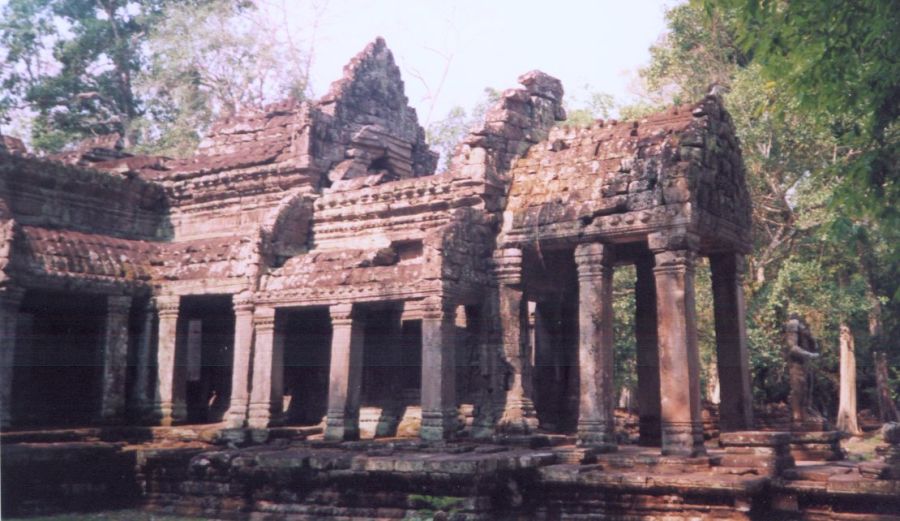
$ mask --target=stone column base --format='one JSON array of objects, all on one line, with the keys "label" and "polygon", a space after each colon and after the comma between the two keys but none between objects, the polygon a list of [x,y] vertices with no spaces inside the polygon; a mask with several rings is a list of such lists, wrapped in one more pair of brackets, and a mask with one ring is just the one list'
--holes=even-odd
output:
[{"label": "stone column base", "polygon": [[501,417],[497,423],[496,429],[498,433],[519,435],[532,433],[538,429],[539,425],[539,420],[533,403],[530,398],[518,396],[508,398]]},{"label": "stone column base", "polygon": [[422,411],[422,418],[420,432],[420,436],[423,440],[432,441],[445,440],[453,438],[457,431],[459,426],[458,411],[455,409],[448,409],[443,411]]},{"label": "stone column base", "polygon": [[613,452],[617,450],[617,446],[614,433],[614,425],[608,425],[602,421],[585,421],[583,420],[578,422],[577,433],[577,445],[581,447],[589,447],[594,448],[601,452]]},{"label": "stone column base", "polygon": [[703,430],[701,422],[672,423],[662,422],[662,454],[667,455],[684,456],[693,457],[705,455],[706,451],[703,442]]},{"label": "stone column base", "polygon": [[326,418],[326,422],[324,432],[324,439],[331,441],[344,441],[357,440],[360,438],[359,423],[358,418],[349,418],[341,411],[328,411]]}]

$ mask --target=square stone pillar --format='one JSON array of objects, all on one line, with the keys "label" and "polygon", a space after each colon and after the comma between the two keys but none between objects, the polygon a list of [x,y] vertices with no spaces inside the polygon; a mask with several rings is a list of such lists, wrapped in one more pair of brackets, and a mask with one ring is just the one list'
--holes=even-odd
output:
[{"label": "square stone pillar", "polygon": [[696,237],[685,233],[661,232],[649,235],[649,245],[655,256],[654,274],[656,285],[660,375],[662,450],[663,455],[681,455],[692,456],[705,454],[700,407],[700,383],[694,287],[694,270]]},{"label": "square stone pillar", "polygon": [[0,291],[0,428],[5,429],[11,426],[12,420],[12,393],[17,337],[17,326],[19,310],[25,292],[23,288],[11,287],[2,287]]},{"label": "square stone pillar", "polygon": [[721,431],[747,430],[752,428],[752,401],[749,362],[746,333],[746,315],[742,284],[743,256],[735,253],[715,254],[709,257],[712,277],[717,354],[717,364],[720,387],[719,425]]},{"label": "square stone pillar", "polygon": [[151,356],[156,303],[152,298],[147,300],[146,304],[140,313],[140,331],[136,340],[136,358],[135,379],[132,394],[130,407],[132,416],[143,421],[151,416],[152,408],[149,394],[150,384]]},{"label": "square stone pillar", "polygon": [[497,426],[499,432],[514,434],[527,434],[537,430],[539,423],[532,396],[531,344],[527,330],[527,307],[522,286],[522,251],[517,249],[503,249],[494,254],[495,274],[498,282],[499,318],[501,333],[502,350],[508,373],[504,409]]},{"label": "square stone pillar", "polygon": [[657,327],[657,306],[653,268],[653,258],[648,256],[640,259],[636,263],[635,306],[635,333],[637,372],[637,394],[639,413],[639,444],[646,446],[658,446],[661,442],[660,419],[660,377]]},{"label": "square stone pillar", "polygon": [[250,428],[261,429],[276,425],[280,421],[283,405],[283,342],[279,341],[280,335],[276,335],[276,310],[272,307],[257,307],[253,316],[253,327],[255,331],[252,386],[250,392],[247,423]]},{"label": "square stone pillar", "polygon": [[577,268],[579,285],[579,344],[580,396],[577,435],[579,445],[596,447],[609,450],[615,447],[614,417],[615,391],[613,376],[614,371],[613,300],[613,282],[612,251],[610,246],[598,243],[578,245],[575,250],[575,260]]},{"label": "square stone pillar", "polygon": [[186,384],[183,364],[180,359],[181,355],[178,349],[178,324],[180,301],[180,297],[167,295],[156,297],[158,314],[157,381],[157,390],[154,408],[161,425],[169,426],[176,422],[182,421],[187,418],[186,397]]},{"label": "square stone pillar", "polygon": [[364,332],[365,324],[360,311],[351,304],[338,304],[330,307],[332,326],[332,337],[329,390],[325,432],[325,440],[351,440],[359,438],[359,417],[362,376]]},{"label": "square stone pillar", "polygon": [[458,409],[456,393],[456,379],[455,304],[442,297],[427,297],[423,303],[422,314],[422,363],[421,394],[422,420],[420,438],[427,440],[441,440],[451,438],[458,428]]},{"label": "square stone pillar", "polygon": [[253,312],[254,308],[252,297],[249,293],[242,293],[233,296],[233,308],[235,316],[235,324],[232,379],[230,405],[225,415],[225,421],[229,428],[240,428],[244,426],[247,418],[250,394],[249,389],[252,364],[251,358],[253,339]]},{"label": "square stone pillar", "polygon": [[124,417],[126,398],[125,394],[126,386],[128,342],[129,338],[129,316],[132,298],[128,296],[107,296],[107,312],[104,326],[103,347],[103,358],[102,391],[100,403],[100,420],[106,422],[121,421]]}]

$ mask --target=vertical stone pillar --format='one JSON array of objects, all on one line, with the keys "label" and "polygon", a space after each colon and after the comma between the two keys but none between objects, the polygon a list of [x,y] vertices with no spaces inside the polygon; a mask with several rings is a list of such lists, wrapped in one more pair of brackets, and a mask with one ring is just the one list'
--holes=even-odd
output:
[{"label": "vertical stone pillar", "polygon": [[283,344],[276,342],[276,310],[272,307],[256,307],[253,317],[253,328],[255,332],[252,385],[248,410],[248,418],[247,423],[250,428],[261,429],[276,425],[280,419],[283,406],[282,400],[283,388],[283,353],[277,352],[283,349]]},{"label": "vertical stone pillar", "polygon": [[578,444],[610,449],[615,447],[614,417],[615,391],[613,376],[614,366],[613,309],[613,285],[612,251],[610,246],[598,243],[577,245],[575,255],[579,285],[579,345],[580,391],[579,414],[577,430]]},{"label": "vertical stone pillar", "polygon": [[656,285],[660,375],[662,450],[663,455],[697,455],[705,453],[700,408],[700,385],[694,286],[694,266],[697,237],[683,232],[661,232],[648,236],[649,246],[655,254],[655,264],[654,273]]},{"label": "vertical stone pillar", "polygon": [[226,423],[229,428],[240,428],[244,426],[248,415],[250,379],[252,367],[251,357],[253,340],[253,312],[254,308],[252,297],[249,293],[243,293],[232,296],[235,317],[235,324],[231,394],[230,404],[225,416]]},{"label": "vertical stone pillar", "polygon": [[661,443],[660,420],[660,377],[657,326],[657,306],[652,257],[645,257],[636,261],[635,307],[635,335],[638,387],[639,429],[639,444],[646,446],[657,446]]},{"label": "vertical stone pillar", "polygon": [[151,407],[149,394],[153,330],[155,315],[155,303],[152,298],[147,301],[145,306],[141,311],[140,321],[141,327],[136,343],[136,366],[134,386],[132,394],[131,411],[135,418],[144,419],[150,415]]},{"label": "vertical stone pillar", "polygon": [[503,356],[510,374],[507,382],[504,409],[497,426],[498,431],[513,434],[527,434],[538,428],[539,422],[532,399],[531,364],[530,344],[527,333],[527,308],[522,287],[522,251],[517,249],[506,249],[496,252],[494,258],[499,298],[499,319],[502,337]]},{"label": "vertical stone pillar", "polygon": [[186,397],[186,385],[183,364],[179,364],[177,344],[178,336],[178,323],[180,300],[179,296],[166,295],[157,297],[158,322],[157,375],[157,390],[154,408],[158,416],[161,425],[169,426],[186,418],[187,412],[185,401]]},{"label": "vertical stone pillar", "polygon": [[717,352],[717,363],[720,386],[720,403],[719,410],[721,431],[745,430],[752,428],[752,400],[745,320],[746,316],[742,284],[743,256],[735,253],[710,255]]},{"label": "vertical stone pillar", "polygon": [[128,296],[107,296],[107,310],[104,328],[103,351],[102,393],[99,413],[101,421],[111,422],[123,419],[125,410],[125,398],[127,367],[127,358],[129,334],[129,315],[132,299]]},{"label": "vertical stone pillar", "polygon": [[458,410],[456,397],[455,324],[456,305],[444,297],[427,297],[423,303],[422,316],[422,367],[421,390],[422,421],[420,437],[426,440],[439,440],[451,438],[455,432],[458,424]]},{"label": "vertical stone pillar", "polygon": [[360,311],[351,304],[338,304],[330,307],[332,326],[332,338],[329,393],[324,437],[329,440],[350,440],[359,438],[359,415],[362,379],[364,331],[365,324],[360,315]]},{"label": "vertical stone pillar", "polygon": [[0,291],[0,428],[5,429],[12,424],[12,388],[16,353],[17,333],[17,321],[20,305],[25,293],[24,289],[16,287],[2,287]]}]

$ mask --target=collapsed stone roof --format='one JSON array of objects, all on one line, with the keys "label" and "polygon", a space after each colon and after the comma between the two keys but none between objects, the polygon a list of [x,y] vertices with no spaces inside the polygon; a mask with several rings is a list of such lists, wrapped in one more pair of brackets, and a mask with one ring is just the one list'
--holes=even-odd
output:
[{"label": "collapsed stone roof", "polygon": [[325,96],[315,101],[288,100],[218,122],[192,158],[178,160],[127,154],[114,143],[93,142],[52,162],[0,149],[0,285],[14,278],[29,286],[183,294],[256,292],[258,299],[276,302],[332,303],[357,299],[420,298],[436,292],[477,293],[493,279],[491,252],[498,247],[573,243],[592,237],[615,242],[638,240],[653,227],[686,227],[705,238],[707,248],[744,248],[749,230],[749,203],[734,131],[719,99],[712,97],[631,123],[601,123],[582,129],[552,127],[564,118],[562,84],[537,70],[519,77],[522,88],[505,90],[480,126],[465,136],[452,155],[448,172],[434,176],[436,155],[428,149],[421,126],[405,95],[400,72],[383,40],[377,39],[352,60]]},{"label": "collapsed stone roof", "polygon": [[526,156],[516,162],[507,206],[503,240],[510,245],[538,241],[581,241],[591,236],[611,242],[629,242],[655,227],[685,227],[706,238],[710,248],[744,250],[749,243],[750,205],[739,148],[730,118],[717,97],[710,96],[697,103],[682,105],[637,121],[621,122],[598,122],[586,128],[560,127],[553,130],[546,141],[530,149]]}]

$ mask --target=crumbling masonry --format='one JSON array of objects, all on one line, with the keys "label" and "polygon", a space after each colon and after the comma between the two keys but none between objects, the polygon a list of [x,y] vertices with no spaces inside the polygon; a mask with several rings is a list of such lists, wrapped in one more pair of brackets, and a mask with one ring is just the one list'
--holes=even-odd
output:
[{"label": "crumbling masonry", "polygon": [[2,428],[101,421],[111,423],[224,421],[231,428],[324,423],[327,439],[415,433],[427,440],[547,431],[576,432],[582,446],[614,449],[612,275],[617,266],[635,264],[640,425],[642,444],[661,444],[663,454],[703,453],[693,270],[699,256],[708,256],[712,271],[723,431],[751,428],[749,377],[741,283],[742,255],[749,250],[750,204],[733,125],[716,96],[629,123],[598,122],[588,128],[555,127],[564,117],[561,82],[539,71],[524,74],[455,150],[446,173],[434,175],[436,161],[404,93],[400,73],[383,41],[378,39],[352,60],[328,94],[316,101],[277,103],[260,112],[218,122],[192,159],[181,160],[129,155],[104,142],[47,161],[10,149],[0,149],[0,332],[2,343]]}]

